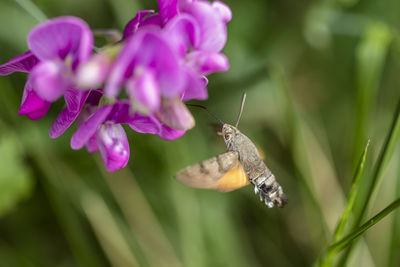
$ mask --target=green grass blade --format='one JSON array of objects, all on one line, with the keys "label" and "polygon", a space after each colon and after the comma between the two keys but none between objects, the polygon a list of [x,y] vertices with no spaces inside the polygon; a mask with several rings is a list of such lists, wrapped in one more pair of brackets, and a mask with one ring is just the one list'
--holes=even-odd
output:
[{"label": "green grass blade", "polygon": [[[400,136],[400,100],[397,105],[396,111],[392,122],[390,130],[387,136],[384,144],[381,150],[378,160],[376,164],[374,174],[373,172],[372,180],[367,190],[367,197],[363,202],[360,211],[356,217],[354,224],[353,229],[357,227],[360,223],[367,210],[369,202],[376,197],[374,197],[377,191],[378,185],[382,179],[384,171],[392,155]],[[344,266],[353,247],[353,245],[351,245],[342,258],[340,266]]]},{"label": "green grass blade", "polygon": [[35,5],[32,1],[28,0],[15,0],[25,11],[33,17],[39,22],[43,22],[43,21],[47,20],[47,18],[45,14],[41,11],[39,7]]},{"label": "green grass blade", "polygon": [[[176,254],[174,249],[166,235],[156,215],[153,211],[142,190],[136,182],[135,177],[131,171],[127,168],[121,170],[117,173],[112,173],[106,172],[100,157],[96,157],[96,162],[103,177],[110,189],[121,210],[137,240],[150,266],[180,266],[182,265]],[[138,213],[140,210],[140,216]]]},{"label": "green grass blade", "polygon": [[[73,254],[79,266],[103,266],[104,264],[97,258],[89,237],[85,229],[81,223],[79,215],[73,207],[68,198],[68,194],[65,189],[61,189],[62,175],[52,164],[54,157],[49,150],[44,149],[46,146],[35,127],[31,129],[34,130],[34,138],[30,141],[35,142],[41,142],[43,149],[39,151],[31,149],[33,157],[43,173],[42,183],[48,198],[53,208],[59,223],[64,233]],[[31,133],[33,131],[26,131]],[[24,140],[28,140],[25,137]]]},{"label": "green grass blade", "polygon": [[[364,168],[365,162],[370,142],[369,139],[360,158],[354,175],[352,184],[347,203],[346,207],[339,222],[337,226],[334,234],[333,243],[338,242],[343,235],[344,228],[346,224],[353,209],[357,194],[359,190],[359,182]],[[332,251],[322,260],[321,265],[324,266],[331,266],[333,257],[335,255],[335,251]]]},{"label": "green grass blade", "polygon": [[139,266],[134,254],[131,252],[130,248],[125,239],[122,232],[121,232],[115,217],[102,198],[94,192],[87,191],[86,193],[82,198],[82,207],[89,220],[89,221],[93,228],[99,241],[111,264],[116,267],[123,266]]},{"label": "green grass blade", "polygon": [[303,153],[306,148],[304,144],[304,138],[302,134],[300,118],[290,94],[286,78],[282,69],[278,66],[271,66],[269,70],[273,84],[276,89],[277,98],[284,111],[282,117],[287,123],[288,145],[291,151],[291,159],[297,168],[296,175],[304,187],[306,193],[303,194],[305,200],[310,202],[310,206],[319,208],[310,208],[310,217],[312,216],[323,222],[321,228],[324,233],[328,233],[327,228],[328,230],[327,222],[314,190],[313,190],[309,180],[305,177],[311,177],[310,163],[307,160]]},{"label": "green grass blade", "polygon": [[[60,192],[65,194],[64,198],[69,200],[72,206],[81,212],[87,219],[94,232],[95,236],[109,261],[114,266],[141,266],[131,248],[130,237],[125,230],[120,216],[107,205],[105,195],[95,191],[86,185],[78,174],[60,159],[57,154],[53,153],[51,149],[47,149],[45,154],[51,155],[53,167],[53,175],[57,175],[55,170],[63,170],[59,177],[57,184],[52,181],[52,185]],[[89,265],[86,262],[84,266],[103,266],[99,263]],[[101,262],[93,252],[89,256],[94,257]],[[68,177],[68,183],[65,183],[65,177]]]},{"label": "green grass blade", "polygon": [[355,239],[361,235],[367,230],[374,225],[384,218],[400,206],[400,198],[398,198],[398,199],[391,203],[391,204],[381,211],[376,215],[361,226],[349,234],[339,241],[328,247],[327,251],[323,254],[324,256],[328,255],[332,253],[336,254],[347,246],[351,244]]},{"label": "green grass blade", "polygon": [[337,242],[343,235],[343,231],[354,205],[358,191],[359,187],[359,183],[364,167],[366,158],[368,151],[370,140],[368,140],[360,159],[358,164],[354,175],[352,184],[347,203],[346,208],[337,226],[334,236],[333,242]]},{"label": "green grass blade", "polygon": [[[382,75],[384,62],[391,42],[393,38],[392,30],[387,25],[380,23],[373,23],[367,26],[364,37],[357,50],[358,73],[357,78],[357,123],[356,125],[354,154],[360,151],[362,141],[365,140],[365,134],[369,132],[369,117],[371,117],[371,111],[375,109],[374,102],[376,96],[376,92]],[[375,169],[375,171],[367,191],[366,198],[361,205],[361,209],[355,211],[356,215],[354,225],[350,228],[354,229],[359,225],[365,213],[376,186],[380,180],[381,175],[386,166],[387,161],[389,160],[392,153],[387,148],[389,138],[392,136],[394,128],[392,127]],[[342,257],[339,266],[344,266],[353,247],[352,244]]]},{"label": "green grass blade", "polygon": [[357,85],[356,120],[354,147],[354,162],[355,164],[364,142],[369,132],[371,115],[375,107],[375,101],[377,92],[383,71],[386,57],[393,36],[389,27],[382,23],[375,22],[367,26],[363,37],[357,49]]},{"label": "green grass blade", "polygon": [[[400,266],[400,259],[398,256],[398,251],[400,251],[400,211],[397,210],[394,214],[393,216],[394,216],[392,224],[392,235],[390,248],[389,255],[389,262],[388,266],[394,267],[396,266]],[[396,188],[396,197],[400,197],[400,180],[398,179],[400,172],[400,167],[398,167],[397,173],[398,173],[397,177]],[[397,158],[396,158],[398,161],[400,153],[397,153]]]},{"label": "green grass blade", "polygon": [[358,223],[361,221],[363,216],[367,209],[369,201],[374,198],[373,194],[376,194],[376,190],[377,186],[380,182],[383,176],[383,174],[393,154],[393,152],[398,142],[400,135],[400,102],[399,100],[396,110],[395,115],[392,122],[390,130],[380,154],[372,180],[372,182],[368,190],[368,195],[367,201],[365,201],[363,206],[361,210],[361,213],[358,218]]}]

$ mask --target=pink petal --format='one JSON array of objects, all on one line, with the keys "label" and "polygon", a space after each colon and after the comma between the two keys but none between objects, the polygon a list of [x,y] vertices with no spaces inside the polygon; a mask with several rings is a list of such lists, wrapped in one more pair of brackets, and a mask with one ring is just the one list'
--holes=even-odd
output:
[{"label": "pink petal", "polygon": [[118,124],[109,123],[105,123],[98,128],[97,134],[97,138],[98,144],[106,169],[110,172],[112,172],[124,167],[125,167],[129,159],[130,152],[129,145],[126,134],[122,126]]},{"label": "pink petal", "polygon": [[154,116],[146,116],[138,114],[135,114],[133,118],[129,123],[129,126],[135,131],[140,133],[144,133],[157,134],[161,131],[161,122]]},{"label": "pink petal", "polygon": [[33,55],[31,51],[29,51],[12,59],[6,63],[0,65],[0,76],[3,76],[8,75],[14,72],[30,72],[31,69],[38,63],[38,59]]},{"label": "pink petal", "polygon": [[99,150],[97,139],[97,133],[96,133],[91,137],[90,137],[88,141],[85,146],[86,146],[87,151],[91,153],[95,152]]},{"label": "pink petal", "polygon": [[224,54],[216,52],[195,51],[187,54],[187,62],[197,71],[203,75],[207,75],[216,72],[220,72],[227,71],[230,66],[227,58]]},{"label": "pink petal", "polygon": [[231,21],[232,17],[232,12],[229,7],[229,6],[222,2],[218,1],[214,1],[212,4],[212,6],[216,11],[219,15],[221,19],[224,23]]},{"label": "pink petal", "polygon": [[179,15],[171,20],[165,27],[163,33],[165,37],[178,54],[182,59],[185,55],[186,51],[192,47],[197,47],[200,40],[200,31],[199,26],[195,20],[191,16],[187,15]]},{"label": "pink petal", "polygon": [[145,35],[140,52],[137,58],[137,62],[138,66],[150,66],[154,68],[161,94],[167,97],[175,96],[181,92],[183,88],[183,79],[181,76],[181,67],[180,69],[178,58],[169,45],[164,39],[157,35],[152,33],[150,33]]},{"label": "pink petal", "polygon": [[45,61],[41,62],[32,70],[30,78],[36,91],[40,97],[50,102],[52,102],[56,100],[63,95],[65,91],[72,85],[70,79],[66,75],[66,66],[62,62],[53,60],[55,61]]},{"label": "pink petal", "polygon": [[124,28],[122,39],[125,39],[135,34],[143,22],[145,18],[148,14],[154,13],[154,10],[141,10],[143,11],[138,11],[135,17],[131,20],[128,23],[125,27],[125,30]]},{"label": "pink petal", "polygon": [[82,108],[86,100],[89,95],[90,91],[83,91],[70,88],[71,89],[66,90],[64,94],[64,98],[66,105],[67,109],[73,112],[79,112]]},{"label": "pink petal", "polygon": [[106,52],[101,52],[94,55],[87,61],[82,64],[80,64],[77,70],[75,78],[77,88],[84,89],[88,89],[95,88],[101,85],[105,81],[108,76],[112,63],[111,55]]},{"label": "pink petal", "polygon": [[132,120],[128,125],[135,131],[141,133],[145,133],[156,134],[163,139],[168,140],[173,140],[178,138],[182,136],[185,132],[184,130],[176,130],[169,127],[162,123],[157,117],[153,116],[144,116],[137,114],[135,114]]},{"label": "pink petal", "polygon": [[195,123],[194,119],[190,112],[187,108],[185,104],[178,98],[173,98],[171,99],[163,99],[162,104],[160,109],[157,113],[158,118],[164,123],[168,126],[174,129],[179,130],[186,130],[190,129],[194,127]]},{"label": "pink petal", "polygon": [[43,61],[46,60],[52,60],[55,58],[65,60],[67,56],[72,56],[72,68],[75,69],[79,63],[88,59],[93,49],[93,35],[87,23],[78,17],[66,16],[68,17],[60,17],[46,21],[33,29],[28,36],[28,45],[33,54]]},{"label": "pink petal", "polygon": [[103,123],[109,114],[112,109],[112,105],[108,105],[102,107],[95,112],[91,117],[82,124],[72,137],[71,140],[71,145],[72,149],[78,149],[82,148],[95,133],[99,125]]},{"label": "pink petal", "polygon": [[182,100],[185,101],[191,100],[193,99],[204,100],[208,98],[208,94],[207,89],[206,87],[208,82],[207,78],[189,69],[187,69],[185,75],[186,73],[186,85]]},{"label": "pink petal", "polygon": [[159,109],[160,103],[160,90],[155,75],[153,71],[144,69],[141,74],[136,75],[136,77],[129,80],[126,85],[127,91],[131,99],[132,107],[134,110],[138,111],[143,114],[151,113]]},{"label": "pink petal", "polygon": [[168,21],[169,20],[178,14],[178,0],[158,0],[159,12],[161,17],[161,21],[164,26]]},{"label": "pink petal", "polygon": [[161,29],[161,19],[159,14],[157,13],[150,15],[145,17],[141,24],[139,28],[139,30],[146,28],[146,29],[159,30]]},{"label": "pink petal", "polygon": [[179,138],[184,135],[186,131],[184,130],[179,130],[173,129],[169,127],[168,126],[163,124],[161,127],[161,130],[159,134],[158,134],[162,139],[167,140],[174,140],[178,138]]},{"label": "pink petal", "polygon": [[18,115],[27,115],[30,119],[35,120],[42,118],[47,112],[49,110],[50,104],[49,102],[44,100],[38,96],[34,90],[33,89],[32,84],[29,79],[25,85],[25,86],[23,95],[20,108],[18,112]]},{"label": "pink petal", "polygon": [[111,121],[118,124],[129,123],[132,119],[133,116],[130,105],[128,100],[118,100],[117,102],[113,104],[113,106],[112,110],[109,115],[106,119],[107,121]]},{"label": "pink petal", "polygon": [[201,42],[197,48],[202,50],[209,51],[217,52],[221,51],[225,44],[227,39],[227,33],[226,24],[221,17],[218,9],[214,9],[211,3],[204,1],[195,1],[186,4],[184,8],[184,12],[188,13],[194,17],[197,21],[200,27],[201,35]]},{"label": "pink petal", "polygon": [[105,94],[110,97],[116,97],[124,82],[131,77],[135,77],[135,70],[140,72],[144,69],[153,69],[162,95],[170,97],[179,94],[183,88],[183,79],[181,76],[178,58],[169,45],[167,41],[155,33],[147,31],[142,31],[136,34],[134,38],[129,39],[115,62],[105,86]]},{"label": "pink petal", "polygon": [[[71,125],[75,121],[84,105],[87,98],[89,94],[89,91],[82,92],[71,89],[67,91],[71,95],[71,91],[78,92],[77,94],[72,93],[72,94],[69,98],[66,93],[65,97],[66,99],[67,107],[64,108],[53,123],[50,129],[50,138],[56,138],[63,134]],[[74,98],[74,101],[67,101],[67,99],[71,99]],[[78,102],[73,104],[72,102]],[[70,103],[69,105],[68,107],[68,103]],[[77,105],[76,107],[73,105]]]},{"label": "pink petal", "polygon": [[111,98],[116,98],[124,82],[128,78],[132,75],[132,71],[129,72],[130,68],[132,68],[133,61],[137,53],[139,53],[139,48],[144,34],[139,34],[132,38],[127,40],[125,45],[115,61],[111,70],[108,78],[105,84],[104,91],[105,95]]},{"label": "pink petal", "polygon": [[94,90],[90,90],[90,93],[87,100],[87,103],[94,106],[97,106],[103,94],[103,93],[102,89],[96,89]]}]

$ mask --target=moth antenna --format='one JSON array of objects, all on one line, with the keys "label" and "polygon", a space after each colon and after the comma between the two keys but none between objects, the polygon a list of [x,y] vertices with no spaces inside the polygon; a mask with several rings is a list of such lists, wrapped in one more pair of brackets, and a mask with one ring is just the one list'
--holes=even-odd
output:
[{"label": "moth antenna", "polygon": [[222,126],[223,125],[225,124],[221,119],[208,109],[204,106],[196,104],[185,104],[188,106],[192,106],[201,108],[205,110],[211,115],[219,122],[220,122]]},{"label": "moth antenna", "polygon": [[244,105],[246,98],[246,92],[244,92],[242,96],[242,98],[239,112],[237,120],[235,126],[237,129],[241,116],[243,111]]}]

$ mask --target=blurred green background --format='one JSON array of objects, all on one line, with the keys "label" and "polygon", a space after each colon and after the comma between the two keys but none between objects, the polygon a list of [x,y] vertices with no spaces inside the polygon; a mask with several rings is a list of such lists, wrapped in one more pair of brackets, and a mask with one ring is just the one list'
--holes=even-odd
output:
[{"label": "blurred green background", "polygon": [[[62,107],[62,101],[55,103],[45,118],[35,122],[17,115],[26,74],[18,74],[0,78],[0,266],[271,266],[311,266],[332,241],[333,232],[344,209],[355,168],[368,138],[371,142],[360,184],[360,192],[353,210],[355,216],[365,202],[379,153],[388,135],[400,94],[400,0],[330,0],[322,1],[226,0],[233,12],[233,19],[229,24],[229,39],[224,51],[230,60],[231,70],[209,76],[209,100],[202,103],[228,123],[235,123],[242,92],[247,90],[247,101],[239,128],[264,150],[268,164],[291,200],[284,209],[269,209],[259,201],[251,186],[229,193],[222,193],[188,188],[176,182],[172,176],[182,168],[225,151],[224,143],[210,124],[216,121],[204,111],[193,109],[197,126],[177,141],[168,142],[157,137],[128,131],[132,157],[127,167],[115,173],[107,173],[98,153],[90,154],[84,150],[75,151],[70,148],[69,141],[76,128],[72,127],[60,138],[53,140],[48,137],[48,129]],[[0,63],[27,51],[26,38],[28,32],[44,18],[65,15],[81,16],[94,29],[116,28],[120,31],[139,9],[156,9],[156,0],[34,0],[0,0]],[[363,235],[350,255],[347,266],[400,266],[400,212],[395,211]],[[399,168],[400,152],[395,141],[384,163],[363,221],[380,211],[400,195]],[[345,233],[351,231],[350,226],[346,226]]]}]

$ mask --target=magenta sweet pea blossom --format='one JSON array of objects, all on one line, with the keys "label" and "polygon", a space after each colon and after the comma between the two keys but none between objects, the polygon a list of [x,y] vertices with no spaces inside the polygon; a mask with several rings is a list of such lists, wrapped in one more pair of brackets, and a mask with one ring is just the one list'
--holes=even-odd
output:
[{"label": "magenta sweet pea blossom", "polygon": [[60,136],[69,128],[79,115],[84,106],[87,99],[89,95],[90,91],[85,91],[69,89],[65,93],[65,100],[68,101],[66,106],[60,113],[56,119],[51,126],[50,131],[50,138],[56,138]]},{"label": "magenta sweet pea blossom", "polygon": [[197,99],[207,99],[207,92],[206,88],[207,82],[205,75],[219,71],[225,71],[230,67],[227,58],[220,52],[227,40],[227,34],[226,23],[230,21],[232,16],[229,7],[218,1],[211,3],[207,1],[198,1],[158,0],[160,8],[160,16],[165,28],[164,34],[180,57],[181,61],[185,67],[186,84],[184,100]]},{"label": "magenta sweet pea blossom", "polygon": [[111,105],[106,105],[101,107],[89,106],[86,108],[86,112],[82,112],[80,116],[80,120],[83,121],[78,130],[72,137],[71,142],[71,147],[74,149],[79,149],[86,145],[87,150],[90,152],[94,152],[100,150],[106,169],[111,172],[119,169],[125,167],[129,159],[130,152],[127,137],[125,132],[121,125],[114,120],[112,112],[114,107],[118,107],[118,103]]},{"label": "magenta sweet pea blossom", "polygon": [[199,28],[200,39],[197,48],[201,50],[218,52],[221,51],[225,44],[227,39],[227,33],[226,24],[232,19],[232,14],[228,6],[220,1],[215,1],[211,3],[207,1],[195,0],[158,0],[158,4],[160,9],[160,17],[163,27],[167,25],[172,20],[181,15],[187,15],[196,21]]},{"label": "magenta sweet pea blossom", "polygon": [[218,71],[226,71],[229,67],[228,59],[220,52],[226,41],[226,23],[232,18],[229,8],[220,2],[211,3],[204,1],[189,2],[183,1],[163,1],[159,0],[160,14],[154,13],[150,10],[138,12],[137,16],[129,22],[124,31],[123,38],[125,44],[115,63],[105,84],[105,95],[112,98],[118,96],[121,88],[125,88],[127,93],[131,100],[132,108],[142,114],[155,115],[166,124],[173,128],[185,130],[194,126],[194,121],[190,113],[180,100],[201,99],[207,99],[207,80],[205,75]]},{"label": "magenta sweet pea blossom", "polygon": [[135,17],[130,21],[128,23],[125,27],[122,38],[124,40],[130,37],[140,30],[145,29],[150,29],[157,30],[161,28],[161,23],[159,14],[155,13],[154,14],[154,10],[142,10],[144,11],[139,11]]},{"label": "magenta sweet pea blossom", "polygon": [[41,61],[31,70],[29,78],[32,82],[36,92],[44,99],[51,102],[56,100],[65,93],[65,91],[75,86],[75,79],[74,74],[79,64],[85,61],[90,57],[93,47],[93,35],[88,25],[81,19],[74,17],[60,17],[44,23],[40,25],[31,31],[28,37],[28,45],[33,54]]},{"label": "magenta sweet pea blossom", "polygon": [[183,135],[185,131],[176,130],[163,125],[157,118],[150,116],[144,116],[137,114],[132,114],[130,110],[130,105],[128,101],[118,101],[112,104],[99,105],[102,94],[101,90],[96,90],[91,92],[86,102],[86,106],[79,116],[78,120],[79,129],[72,137],[70,146],[74,149],[81,149],[84,145],[90,153],[100,150],[103,160],[108,171],[115,171],[125,166],[128,162],[130,153],[129,146],[126,134],[121,124],[127,124],[134,130],[141,133],[145,133],[158,134],[162,139],[171,140],[178,138]]},{"label": "magenta sweet pea blossom", "polygon": [[19,115],[26,115],[32,119],[41,119],[47,112],[51,103],[64,94],[68,110],[77,116],[79,112],[76,103],[81,101],[85,98],[85,94],[74,93],[74,72],[80,63],[88,59],[91,53],[93,45],[93,39],[91,31],[85,22],[79,18],[71,17],[60,17],[46,22],[38,26],[31,31],[28,37],[28,44],[30,51],[13,59],[6,63],[0,66],[0,75],[8,75],[16,71],[23,72],[28,72],[29,76],[25,86],[21,106],[19,111]]},{"label": "magenta sweet pea blossom", "polygon": [[230,67],[227,58],[221,51],[227,41],[227,32],[226,25],[231,19],[232,14],[228,6],[218,1],[211,2],[200,0],[158,0],[159,13],[149,10],[140,11],[126,26],[119,42],[110,44],[93,52],[93,35],[88,25],[82,19],[74,17],[59,17],[43,23],[33,29],[28,36],[29,51],[0,66],[0,75],[8,75],[16,71],[29,73],[24,90],[19,115],[26,115],[31,119],[40,119],[49,111],[50,104],[63,96],[66,104],[50,128],[50,138],[56,138],[63,134],[75,121],[78,129],[71,139],[71,147],[76,150],[85,147],[90,152],[100,151],[107,171],[115,171],[126,166],[130,155],[130,150],[124,124],[136,132],[154,134],[165,140],[173,140],[182,136],[185,131],[194,127],[194,119],[183,101],[194,99],[203,100],[208,97],[206,76],[215,72],[225,71]]},{"label": "magenta sweet pea blossom", "polygon": [[180,130],[191,129],[194,125],[194,120],[185,105],[181,104],[180,95],[182,95],[185,82],[181,67],[177,56],[162,36],[152,31],[142,30],[133,37],[128,40],[115,62],[107,81],[105,85],[105,96],[113,98],[118,95],[122,87],[125,87],[133,110],[144,115],[157,115],[164,123],[173,128]]},{"label": "magenta sweet pea blossom", "polygon": [[[34,120],[42,118],[47,112],[50,106],[50,102],[43,99],[37,94],[33,88],[32,82],[28,80],[25,85],[20,108],[18,112],[19,115],[27,115],[30,119]],[[15,72],[27,72],[29,73],[32,69],[37,64],[39,60],[30,51],[17,57],[0,66],[0,75],[3,76],[11,74]]]}]

